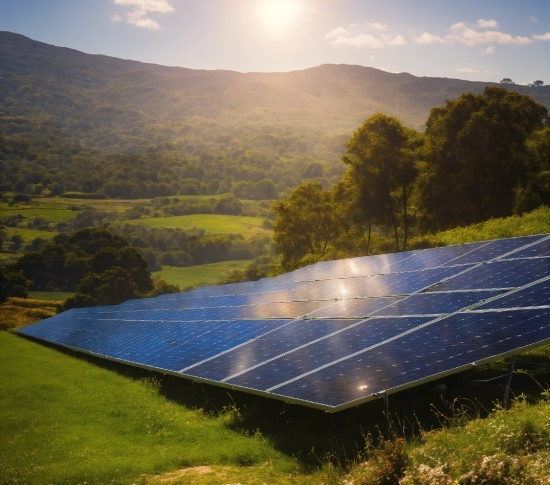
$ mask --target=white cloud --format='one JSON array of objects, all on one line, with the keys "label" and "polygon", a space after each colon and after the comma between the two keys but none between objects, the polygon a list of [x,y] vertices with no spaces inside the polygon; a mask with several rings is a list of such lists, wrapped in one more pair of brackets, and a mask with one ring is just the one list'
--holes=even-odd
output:
[{"label": "white cloud", "polygon": [[509,44],[524,45],[529,44],[532,42],[530,38],[519,36],[515,36],[497,31],[489,30],[482,32],[477,31],[462,22],[459,22],[451,26],[451,34],[445,37],[450,40],[454,40],[469,46],[493,44]]},{"label": "white cloud", "polygon": [[478,27],[483,28],[497,28],[498,26],[498,22],[492,19],[490,20],[478,19],[477,24]]},{"label": "white cloud", "polygon": [[365,22],[365,24],[366,26],[376,30],[383,31],[384,31],[387,29],[387,25],[383,25],[377,22],[373,23]]},{"label": "white cloud", "polygon": [[386,45],[393,46],[403,45],[407,45],[407,43],[403,36],[399,35],[398,35],[393,38],[390,38],[392,37],[385,35],[381,36]]},{"label": "white cloud", "polygon": [[484,53],[489,55],[494,54],[495,50],[495,46],[488,46],[485,50],[484,48]]},{"label": "white cloud", "polygon": [[373,34],[365,32],[365,28],[381,31],[387,30],[387,26],[379,23],[374,23],[366,22],[363,24],[352,24],[347,28],[339,26],[327,33],[325,37],[333,47],[342,46],[349,46],[357,48],[362,48],[367,47],[377,49],[384,48],[390,46],[399,46],[408,44],[403,35],[390,35],[379,33]]},{"label": "white cloud", "polygon": [[475,69],[469,68],[458,68],[454,70],[456,71],[454,72],[471,73],[478,73],[482,71],[480,71]]},{"label": "white cloud", "polygon": [[374,61],[375,59],[376,61],[376,57],[372,55],[371,54],[370,59]]},{"label": "white cloud", "polygon": [[151,13],[167,14],[174,11],[173,5],[171,4],[172,0],[113,0],[113,4],[130,7],[130,11],[126,13],[128,23],[137,27],[150,29],[151,30],[160,30],[160,24],[147,16]]},{"label": "white cloud", "polygon": [[112,22],[118,22],[122,21],[122,17],[120,15],[116,14],[117,15],[112,15],[109,17]]},{"label": "white cloud", "polygon": [[342,36],[349,36],[349,31],[342,27],[337,27],[325,35],[325,38],[329,39],[336,38]]},{"label": "white cloud", "polygon": [[535,35],[531,36],[536,40],[543,41],[550,41],[550,32],[540,35]]},{"label": "white cloud", "polygon": [[538,18],[534,17],[536,16],[531,16],[531,21],[534,23],[538,23]]},{"label": "white cloud", "polygon": [[361,34],[353,36],[340,36],[331,41],[331,46],[339,46],[343,45],[352,46],[358,48],[362,47],[381,48],[385,46],[382,40],[373,36],[369,34]]},{"label": "white cloud", "polygon": [[465,67],[463,68],[458,68],[454,70],[456,72],[473,74],[477,73],[490,74],[496,74],[488,70],[482,70],[470,68],[469,67]]},{"label": "white cloud", "polygon": [[441,44],[447,43],[447,39],[428,33],[429,32],[425,32],[419,36],[415,37],[414,38],[415,42],[419,44],[430,44],[443,43]]}]

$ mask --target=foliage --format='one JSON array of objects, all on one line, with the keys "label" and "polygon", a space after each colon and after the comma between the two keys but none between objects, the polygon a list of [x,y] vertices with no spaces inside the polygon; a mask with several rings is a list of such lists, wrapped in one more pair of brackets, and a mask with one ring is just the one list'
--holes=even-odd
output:
[{"label": "foliage", "polygon": [[30,282],[25,276],[22,271],[17,271],[11,268],[4,267],[0,267],[0,303],[5,302],[10,297],[18,297],[27,298]]},{"label": "foliage", "polygon": [[347,150],[342,159],[349,167],[348,179],[353,181],[359,192],[359,204],[366,224],[376,223],[393,229],[397,251],[406,249],[411,219],[410,201],[414,182],[417,174],[416,161],[420,140],[419,136],[415,131],[405,127],[395,118],[378,113],[365,121],[361,127],[355,132],[347,143]]},{"label": "foliage", "polygon": [[297,188],[283,200],[275,203],[271,209],[278,215],[273,230],[273,237],[277,252],[281,254],[281,267],[287,271],[295,268],[298,261],[307,256],[316,260],[324,257],[329,247],[329,242],[336,236],[338,229],[338,224],[334,216],[331,193],[322,189],[321,183],[311,182]]},{"label": "foliage", "polygon": [[516,191],[540,172],[531,173],[527,141],[532,134],[541,129],[548,114],[547,108],[525,95],[497,87],[487,87],[482,95],[464,94],[455,100],[446,102],[445,106],[433,108],[426,123],[426,147],[420,180],[419,200],[422,210],[424,227],[441,229],[484,221],[492,217],[510,216],[517,204]]}]

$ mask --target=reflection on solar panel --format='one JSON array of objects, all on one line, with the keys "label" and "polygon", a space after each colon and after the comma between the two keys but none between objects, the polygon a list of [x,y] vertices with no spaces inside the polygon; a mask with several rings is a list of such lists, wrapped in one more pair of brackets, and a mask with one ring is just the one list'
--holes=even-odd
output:
[{"label": "reflection on solar panel", "polygon": [[20,330],[23,334],[96,355],[189,378],[331,411],[335,411],[509,355],[550,342],[550,235],[540,235],[458,245],[432,249],[318,263],[281,276],[250,282],[203,288],[189,292],[126,302],[118,306],[74,309]]}]

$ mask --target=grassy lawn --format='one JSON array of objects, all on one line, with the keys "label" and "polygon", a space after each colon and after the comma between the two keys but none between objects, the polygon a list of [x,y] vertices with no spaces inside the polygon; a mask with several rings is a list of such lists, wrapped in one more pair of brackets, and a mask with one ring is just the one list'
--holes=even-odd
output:
[{"label": "grassy lawn", "polygon": [[189,230],[195,228],[204,230],[211,233],[222,234],[240,234],[247,238],[256,235],[271,235],[271,231],[263,228],[262,225],[263,219],[258,217],[209,214],[195,214],[197,215],[174,216],[154,218],[145,218],[137,220],[129,221],[132,224],[142,224],[150,227],[163,228],[180,228],[183,230]]},{"label": "grassy lawn", "polygon": [[231,271],[235,269],[244,269],[252,262],[248,260],[240,260],[236,261],[229,261],[182,268],[176,267],[164,266],[161,270],[152,273],[153,278],[162,279],[172,284],[176,284],[183,288],[189,285],[196,285],[200,283],[215,284],[224,278]]},{"label": "grassy lawn", "polygon": [[[9,333],[0,331],[0,390],[0,408],[3,416],[0,422],[0,484],[99,484],[192,483],[196,484],[245,483],[250,484],[319,483],[318,475],[300,475],[296,460],[275,450],[272,444],[259,433],[245,433],[232,429],[234,411],[221,412],[215,415],[174,402],[159,393],[158,381],[153,378],[132,379]],[[195,392],[201,392],[201,386],[195,385]],[[168,475],[154,477],[165,472],[173,472]]]}]

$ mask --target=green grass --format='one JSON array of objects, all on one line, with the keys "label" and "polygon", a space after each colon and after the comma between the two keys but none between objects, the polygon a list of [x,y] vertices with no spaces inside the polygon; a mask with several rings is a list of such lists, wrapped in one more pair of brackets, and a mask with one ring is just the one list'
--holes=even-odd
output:
[{"label": "green grass", "polygon": [[194,228],[203,229],[208,232],[218,234],[240,234],[247,238],[256,235],[270,235],[271,231],[264,229],[262,226],[263,218],[256,217],[209,214],[195,214],[197,215],[174,216],[154,218],[143,218],[138,220],[126,221],[132,224],[141,224],[149,227],[162,228],[180,228],[183,230],[189,230]]},{"label": "green grass", "polygon": [[33,299],[49,301],[64,301],[75,295],[71,292],[41,291],[29,291],[28,297]]},{"label": "green grass", "polygon": [[239,260],[237,261],[229,261],[182,268],[165,266],[159,271],[153,272],[152,275],[155,278],[162,279],[172,284],[176,284],[183,288],[183,287],[191,285],[193,286],[201,283],[212,284],[218,283],[221,280],[231,271],[237,269],[241,270],[246,268],[252,262],[248,260]]},{"label": "green grass", "polygon": [[481,223],[465,227],[461,227],[438,233],[434,237],[442,243],[446,245],[493,239],[521,236],[535,234],[543,234],[550,233],[550,208],[546,207],[542,207],[524,215],[520,216],[515,216],[499,219],[494,219]]},{"label": "green grass", "polygon": [[214,468],[211,474],[197,475],[192,471],[177,483],[222,483],[223,477],[252,484],[271,483],[306,483],[316,477],[303,476],[298,481],[296,461],[275,450],[270,442],[258,433],[244,433],[231,429],[233,412],[222,412],[215,416],[171,401],[159,393],[157,380],[149,378],[135,380],[6,332],[0,332],[0,408],[2,415],[0,422],[0,484],[70,484],[85,483],[89,485],[147,483],[147,476],[178,469],[207,465]]},{"label": "green grass", "polygon": [[34,206],[24,205],[10,206],[5,203],[0,203],[0,220],[10,216],[16,216],[19,214],[28,219],[34,219],[35,217],[39,217],[54,223],[65,222],[76,217],[77,212],[67,209],[67,204],[63,207],[47,207],[41,203],[38,207]]},{"label": "green grass", "polygon": [[17,228],[6,227],[8,238],[16,234],[20,235],[25,243],[29,243],[36,238],[39,237],[46,240],[54,237],[59,233],[55,231],[34,230],[36,229],[21,228],[17,227]]}]

